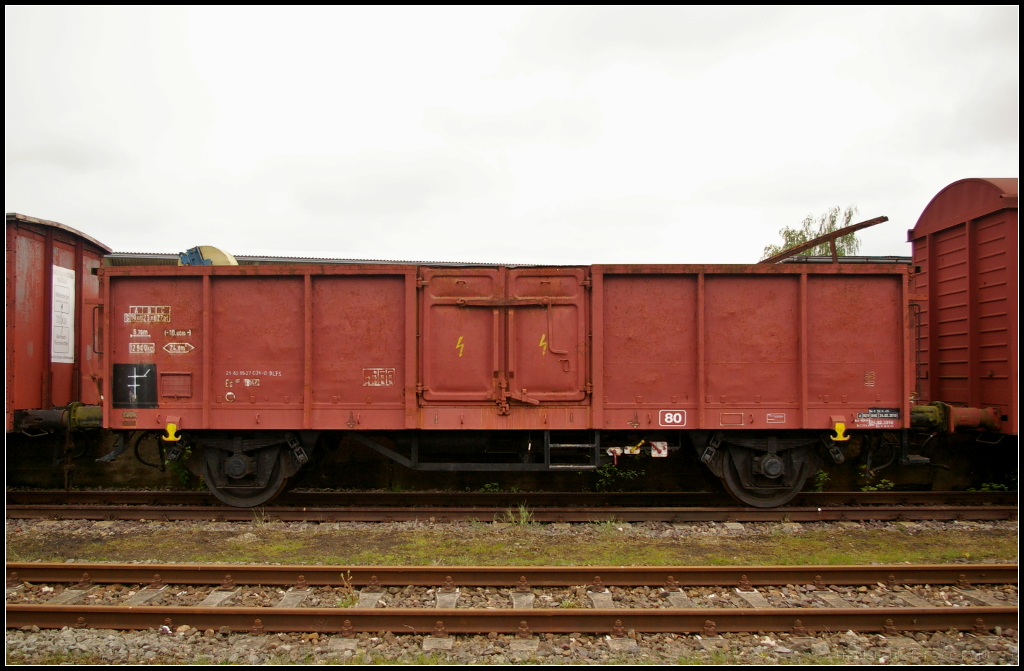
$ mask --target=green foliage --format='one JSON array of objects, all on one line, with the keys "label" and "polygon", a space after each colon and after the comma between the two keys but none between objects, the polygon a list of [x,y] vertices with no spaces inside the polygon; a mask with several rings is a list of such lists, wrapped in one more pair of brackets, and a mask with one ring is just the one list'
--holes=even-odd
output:
[{"label": "green foliage", "polygon": [[624,486],[629,482],[642,476],[644,472],[636,470],[629,470],[618,467],[610,462],[596,469],[597,477],[595,485],[595,490],[599,492],[604,492],[623,491]]},{"label": "green foliage", "polygon": [[253,516],[253,527],[258,530],[263,530],[267,523],[268,519],[265,508],[262,506],[256,506],[250,509]]},{"label": "green foliage", "polygon": [[165,460],[166,467],[178,480],[183,486],[188,487],[192,482],[192,475],[185,465],[192,453],[191,446],[186,445],[180,458],[173,462]]},{"label": "green foliage", "polygon": [[[271,523],[257,533],[259,542],[237,543],[238,530],[212,529],[209,523],[176,524],[149,529],[86,530],[80,535],[8,533],[8,561],[61,561],[70,556],[86,562],[129,562],[156,557],[179,563],[310,564],[321,563],[334,566],[431,565],[443,558],[446,565],[564,566],[794,565],[893,563],[946,563],[963,560],[965,552],[970,552],[972,561],[1014,561],[1019,551],[1016,529],[1003,526],[988,528],[966,527],[953,533],[941,529],[919,528],[913,535],[896,533],[889,529],[804,528],[798,533],[722,537],[687,536],[685,541],[639,533],[625,533],[610,524],[586,525],[575,530],[591,533],[553,533],[547,525],[512,526],[502,530],[465,528],[454,534],[449,526],[405,528],[382,524],[379,528],[342,528],[317,535],[296,533],[282,524]],[[344,595],[334,594],[332,602]]]},{"label": "green foliage", "polygon": [[[488,483],[476,491],[487,493],[495,493],[504,491],[512,493],[520,492],[521,490],[514,486],[503,490],[499,483]],[[468,486],[465,491],[471,491]]]},{"label": "green foliage", "polygon": [[350,570],[340,574],[341,579],[343,584],[342,589],[342,595],[337,603],[337,607],[342,608],[349,608],[354,606],[358,603],[359,595],[353,587],[351,583],[352,576]]},{"label": "green foliage", "polygon": [[533,516],[525,504],[519,504],[518,510],[509,509],[503,516],[502,521],[511,524],[519,526],[529,526],[532,522]]},{"label": "green foliage", "polygon": [[[850,225],[857,210],[855,206],[850,206],[843,210],[839,207],[834,207],[818,217],[809,214],[798,228],[785,227],[779,231],[784,242],[777,245],[767,245],[763,250],[762,260],[770,257],[789,249],[808,242],[818,237]],[[837,256],[855,255],[861,247],[854,232],[836,239]],[[801,252],[800,255],[818,256],[823,255],[831,255],[830,247],[827,242]]]},{"label": "green foliage", "polygon": [[970,488],[966,491],[979,491],[984,492],[1005,491],[1009,491],[1009,487],[1006,485],[998,483],[990,483],[983,483],[980,488]]},{"label": "green foliage", "polygon": [[876,485],[866,485],[861,487],[861,492],[885,491],[892,490],[895,485],[893,482],[886,479],[882,479]]},{"label": "green foliage", "polygon": [[610,519],[594,523],[594,528],[598,533],[606,535],[619,533],[622,529],[622,522],[618,521],[615,517],[610,518]]},{"label": "green foliage", "polygon": [[815,477],[813,488],[813,492],[823,492],[825,486],[830,479],[829,475],[825,471],[820,471]]}]

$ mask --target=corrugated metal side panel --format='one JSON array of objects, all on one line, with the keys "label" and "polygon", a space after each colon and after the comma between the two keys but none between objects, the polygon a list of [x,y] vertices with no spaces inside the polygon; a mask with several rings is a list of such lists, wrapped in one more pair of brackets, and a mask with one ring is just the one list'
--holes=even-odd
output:
[{"label": "corrugated metal side panel", "polygon": [[913,262],[921,271],[914,276],[914,293],[928,295],[920,304],[917,348],[919,360],[918,379],[923,401],[938,401],[970,407],[999,407],[1004,415],[1002,432],[1016,435],[1018,428],[1018,256],[1018,219],[1015,191],[1012,197],[993,197],[994,184],[981,180],[965,180],[949,186],[929,205],[910,234],[913,244]]},{"label": "corrugated metal side panel", "polygon": [[975,247],[973,251],[976,265],[975,306],[972,323],[976,329],[975,346],[976,360],[972,378],[972,397],[976,396],[980,407],[999,406],[1005,414],[1013,414],[1011,425],[1016,433],[1016,413],[1018,380],[1015,357],[1017,338],[1012,332],[1017,322],[1017,301],[1014,295],[1017,284],[1015,251],[1018,243],[1010,239],[1017,226],[1011,226],[1011,219],[1015,219],[1016,212],[1005,211],[975,221]]},{"label": "corrugated metal side panel", "polygon": [[43,299],[43,278],[45,237],[8,223],[8,254],[14,257],[8,259],[8,303],[6,311],[7,329],[8,430],[12,429],[13,410],[42,408],[44,376],[47,371],[46,362],[48,355],[43,316],[43,312],[49,302]]},{"label": "corrugated metal side panel", "polygon": [[102,305],[100,279],[96,273],[103,265],[102,253],[84,247],[80,277],[81,295],[79,307],[81,308],[77,329],[78,354],[80,363],[80,401],[86,404],[93,405],[100,403],[103,369],[102,353],[96,351],[100,346],[100,312]]},{"label": "corrugated metal side panel", "polygon": [[[100,372],[99,356],[94,350],[92,336],[94,307],[99,301],[99,281],[92,271],[101,264],[103,250],[67,227],[18,215],[8,215],[6,224],[7,252],[6,332],[7,338],[6,379],[7,386],[6,425],[11,430],[14,410],[48,408],[66,405],[71,402],[98,403],[99,391],[94,375]],[[73,299],[54,302],[53,285],[54,268],[69,270],[64,297]],[[58,323],[59,341],[54,345],[53,319],[56,314],[64,323]]]},{"label": "corrugated metal side panel", "polygon": [[915,393],[920,401],[926,403],[934,400],[930,381],[932,376],[931,369],[931,312],[928,297],[931,293],[930,288],[929,237],[920,237],[912,241],[913,264],[916,272],[910,277],[911,293],[920,298],[913,301],[912,309],[915,344],[914,362],[915,374]]},{"label": "corrugated metal side panel", "polygon": [[962,224],[933,234],[932,249],[931,335],[934,342],[931,354],[934,372],[933,389],[934,397],[949,403],[966,405],[970,403],[969,385],[970,331],[968,247],[966,226]]}]

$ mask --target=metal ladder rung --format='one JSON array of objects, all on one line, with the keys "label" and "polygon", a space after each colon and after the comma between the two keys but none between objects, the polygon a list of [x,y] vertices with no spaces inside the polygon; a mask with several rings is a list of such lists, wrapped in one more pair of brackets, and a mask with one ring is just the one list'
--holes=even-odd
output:
[{"label": "metal ladder rung", "polygon": [[[594,431],[595,442],[587,444],[550,444],[550,431],[544,431],[544,450],[545,464],[549,470],[597,470],[600,460],[600,433],[598,429]],[[554,450],[587,450],[591,454],[582,456],[587,456],[590,463],[573,463],[569,464],[561,463],[552,463],[552,455]]]}]

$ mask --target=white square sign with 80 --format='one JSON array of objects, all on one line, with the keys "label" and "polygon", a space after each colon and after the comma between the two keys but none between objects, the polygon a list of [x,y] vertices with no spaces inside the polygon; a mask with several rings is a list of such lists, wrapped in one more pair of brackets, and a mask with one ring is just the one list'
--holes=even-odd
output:
[{"label": "white square sign with 80", "polygon": [[665,427],[681,427],[686,425],[686,414],[685,410],[659,410],[659,425]]}]

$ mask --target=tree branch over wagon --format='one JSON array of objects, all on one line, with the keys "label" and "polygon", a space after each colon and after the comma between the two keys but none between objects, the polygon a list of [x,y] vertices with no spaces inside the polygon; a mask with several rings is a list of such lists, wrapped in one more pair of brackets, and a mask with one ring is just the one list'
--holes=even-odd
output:
[{"label": "tree branch over wagon", "polygon": [[785,227],[779,231],[784,241],[779,245],[769,245],[765,247],[761,263],[767,264],[776,263],[795,255],[822,256],[831,256],[833,262],[837,262],[839,256],[855,255],[859,250],[860,244],[855,235],[856,231],[887,221],[889,218],[883,216],[855,224],[849,224],[856,212],[856,208],[851,206],[842,211],[837,207],[832,208],[826,213],[816,218],[809,214],[803,221],[800,228]]}]

